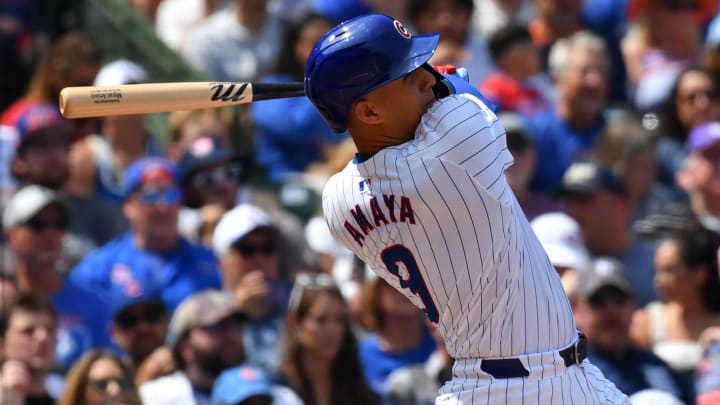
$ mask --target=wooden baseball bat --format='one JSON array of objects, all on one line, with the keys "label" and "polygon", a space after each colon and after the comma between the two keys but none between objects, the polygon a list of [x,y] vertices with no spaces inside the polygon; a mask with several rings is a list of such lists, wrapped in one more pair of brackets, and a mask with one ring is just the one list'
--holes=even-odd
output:
[{"label": "wooden baseball bat", "polygon": [[77,118],[164,112],[200,109],[250,103],[255,101],[279,98],[305,96],[304,84],[300,82],[275,83],[231,82],[174,82],[170,83],[150,83],[113,86],[91,86],[67,87],[60,90],[59,105],[62,115],[67,118]]}]

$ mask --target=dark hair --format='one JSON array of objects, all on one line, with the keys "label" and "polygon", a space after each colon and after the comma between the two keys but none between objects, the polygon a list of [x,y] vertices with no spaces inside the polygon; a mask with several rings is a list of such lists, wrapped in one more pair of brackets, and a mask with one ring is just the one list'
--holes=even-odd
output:
[{"label": "dark hair", "polygon": [[[357,349],[357,342],[352,330],[349,315],[345,320],[345,333],[339,351],[332,364],[331,399],[330,403],[335,404],[360,405],[371,404],[377,402],[374,394],[367,384],[359,361]],[[290,385],[306,404],[316,403],[312,384],[306,373],[302,355],[304,351],[302,344],[292,329],[288,328],[285,335],[284,356],[280,366],[280,371],[288,380]],[[337,286],[333,284],[305,286],[288,311],[288,315],[296,323],[301,322],[308,314],[314,303],[323,295],[329,295],[335,298],[345,306],[346,302]]]},{"label": "dark hair", "polygon": [[706,310],[715,313],[720,313],[720,278],[718,274],[718,250],[720,246],[720,234],[705,228],[698,220],[688,222],[686,226],[668,235],[667,240],[672,240],[678,246],[681,261],[693,271],[707,271],[708,278],[700,291],[702,302]]},{"label": "dark hair", "polygon": [[510,24],[502,27],[495,31],[488,39],[488,45],[492,58],[496,63],[514,46],[525,43],[532,43],[532,39],[527,27],[515,24]]},{"label": "dark hair", "polygon": [[660,126],[661,136],[678,140],[684,143],[691,128],[685,128],[678,115],[676,105],[676,99],[678,95],[679,86],[684,77],[689,73],[699,73],[704,74],[712,80],[713,84],[717,89],[717,80],[710,71],[703,67],[695,65],[686,68],[678,74],[668,96],[660,106],[658,111],[660,120]]},{"label": "dark hair", "polygon": [[[407,6],[408,17],[410,21],[416,21],[419,14],[423,12],[431,5],[438,0],[410,0]],[[467,8],[471,13],[474,12],[475,6],[475,2],[472,0],[453,0],[458,4],[462,6]]]},{"label": "dark hair", "polygon": [[282,43],[277,62],[275,66],[274,72],[278,73],[287,74],[299,81],[303,79],[305,66],[299,64],[296,58],[295,52],[295,48],[300,38],[302,31],[307,27],[317,22],[327,22],[330,27],[336,25],[334,21],[321,14],[311,12],[294,21],[289,21],[284,31]]},{"label": "dark hair", "polygon": [[54,319],[57,320],[57,315],[49,299],[39,294],[26,291],[20,291],[12,298],[8,304],[0,313],[0,336],[5,337],[9,323],[12,314],[18,311],[24,311],[36,313],[45,313],[49,315]]}]

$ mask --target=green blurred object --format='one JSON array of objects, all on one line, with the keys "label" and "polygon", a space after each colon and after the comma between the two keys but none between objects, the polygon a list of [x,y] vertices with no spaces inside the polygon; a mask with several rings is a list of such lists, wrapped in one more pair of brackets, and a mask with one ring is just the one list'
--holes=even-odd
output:
[{"label": "green blurred object", "polygon": [[[156,35],[153,25],[133,8],[128,0],[85,0],[85,28],[93,37],[102,51],[104,62],[108,62],[118,59],[129,59],[141,65],[149,73],[151,82],[163,82],[208,81],[207,77],[194,69],[175,51],[171,49]],[[146,125],[146,129],[163,143],[167,140],[167,113],[148,114]]]}]

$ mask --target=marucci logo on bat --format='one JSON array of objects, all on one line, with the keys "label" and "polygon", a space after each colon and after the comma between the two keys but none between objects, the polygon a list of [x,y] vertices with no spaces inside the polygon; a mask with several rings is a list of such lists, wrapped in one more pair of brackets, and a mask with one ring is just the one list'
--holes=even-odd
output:
[{"label": "marucci logo on bat", "polygon": [[211,87],[212,90],[214,90],[210,101],[215,101],[219,100],[224,101],[230,101],[235,102],[244,98],[245,98],[244,93],[249,83],[242,83],[235,92],[236,83],[229,83],[229,86],[227,88],[225,87],[228,83],[219,83]]}]

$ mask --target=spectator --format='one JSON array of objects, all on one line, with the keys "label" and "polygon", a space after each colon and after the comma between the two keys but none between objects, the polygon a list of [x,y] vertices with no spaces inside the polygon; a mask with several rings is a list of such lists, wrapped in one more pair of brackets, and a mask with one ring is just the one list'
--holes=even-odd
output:
[{"label": "spectator", "polygon": [[84,86],[91,85],[100,67],[101,55],[97,45],[87,33],[77,31],[68,33],[57,39],[47,53],[34,70],[31,80],[25,93],[4,111],[0,113],[0,125],[15,126],[17,118],[30,108],[40,104],[57,105],[61,89],[70,86]]},{"label": "spectator", "polygon": [[657,181],[656,137],[642,126],[639,119],[628,111],[624,111],[612,116],[609,120],[605,129],[599,138],[593,152],[593,156],[596,161],[611,169],[622,181],[626,186],[630,199],[632,213],[631,218],[631,224],[643,219],[648,215],[679,199],[671,189]]},{"label": "spectator", "polygon": [[556,42],[550,54],[550,73],[555,83],[557,98],[554,108],[529,117],[525,125],[529,132],[539,155],[543,158],[538,161],[531,187],[536,190],[553,191],[559,187],[564,172],[572,162],[588,157],[597,139],[605,126],[605,117],[604,113],[607,101],[609,69],[605,44],[602,39],[586,31],[582,31]]},{"label": "spectator", "polygon": [[212,390],[212,405],[301,405],[301,401],[293,391],[287,387],[273,383],[270,378],[263,370],[245,365],[224,370],[217,379]]},{"label": "spectator", "polygon": [[473,16],[473,24],[476,34],[488,39],[494,32],[503,27],[514,24],[527,26],[532,19],[536,16],[536,10],[534,0],[474,0],[476,11]]},{"label": "spectator", "polygon": [[[122,201],[121,190],[124,172],[130,164],[146,156],[158,156],[162,154],[161,146],[154,136],[145,130],[145,124],[146,114],[134,114],[130,115],[115,115],[105,116],[100,119],[99,133],[91,136],[86,142],[103,142],[103,152],[95,155],[97,179],[96,186],[99,194],[116,202]],[[114,86],[143,83],[149,81],[150,76],[143,67],[132,61],[125,59],[118,59],[103,65],[94,80],[94,86]]]},{"label": "spectator", "polygon": [[305,238],[309,246],[316,255],[317,266],[319,271],[326,274],[331,275],[340,288],[343,295],[349,301],[358,295],[361,285],[360,277],[356,274],[354,262],[354,253],[345,247],[332,236],[326,222],[322,216],[315,216],[308,221],[305,227]]},{"label": "spectator", "polygon": [[627,6],[629,19],[634,23],[622,40],[622,48],[629,79],[633,105],[642,112],[654,111],[667,97],[677,74],[686,67],[700,63],[701,59],[703,25],[714,15],[717,8],[717,2],[713,0],[690,1],[686,0],[661,0],[652,2],[647,0],[629,0]]},{"label": "spectator", "polygon": [[357,354],[357,345],[352,330],[346,303],[337,287],[329,276],[324,274],[319,276],[299,275],[296,279],[290,299],[288,317],[288,327],[283,350],[284,355],[280,368],[280,375],[307,405],[337,404],[358,405],[375,404],[377,400],[365,381]]},{"label": "spectator", "polygon": [[[417,34],[440,33],[440,43],[438,49],[430,62],[437,65],[450,64],[466,68],[472,83],[481,83],[491,73],[496,69],[492,61],[487,44],[483,38],[472,34],[472,21],[475,5],[473,0],[410,0],[408,8],[409,26],[413,26]],[[443,49],[451,49],[453,54],[446,57],[442,56]]]},{"label": "spectator", "polygon": [[51,304],[57,316],[55,327],[57,331],[57,344],[54,367],[57,372],[64,373],[88,349],[108,346],[110,342],[106,332],[104,302],[100,296],[86,287],[69,279],[63,271],[67,270],[62,261],[62,243],[69,224],[69,208],[56,192],[36,185],[30,185],[19,189],[9,200],[3,211],[3,224],[8,244],[16,262],[14,272],[19,290],[33,293],[51,300]]},{"label": "spectator", "polygon": [[193,30],[182,53],[193,66],[212,80],[237,82],[255,80],[271,68],[276,61],[280,46],[283,27],[279,16],[269,12],[267,6],[268,0],[233,0],[228,6],[220,9],[205,19]]},{"label": "spectator", "polygon": [[214,248],[217,256],[222,277],[223,289],[233,295],[240,311],[246,314],[249,318],[244,329],[244,343],[248,357],[248,363],[261,367],[268,371],[274,370],[279,366],[280,356],[281,336],[284,330],[284,320],[291,284],[283,279],[279,271],[279,231],[272,223],[268,215],[258,207],[247,204],[240,204],[225,214],[217,225],[213,237]]},{"label": "spectator", "polygon": [[506,141],[508,149],[513,155],[513,164],[504,171],[509,185],[516,197],[526,217],[530,220],[543,213],[562,210],[562,205],[548,192],[531,189],[531,181],[534,175],[538,157],[536,148],[519,115],[514,113],[506,112],[498,113],[498,118],[506,132]]},{"label": "spectator", "polygon": [[21,291],[8,305],[6,311],[0,313],[0,330],[3,346],[3,362],[0,371],[0,402],[11,405],[42,404],[52,405],[56,402],[49,390],[49,374],[53,364],[54,350],[57,337],[57,316],[49,301],[36,294]]},{"label": "spectator", "polygon": [[193,140],[200,137],[213,137],[219,139],[221,144],[229,148],[233,141],[231,131],[235,119],[232,108],[226,107],[215,107],[210,109],[173,111],[167,118],[168,134],[165,145],[166,156],[173,161],[178,162],[181,156],[187,149]]},{"label": "spectator", "polygon": [[657,389],[671,394],[678,398],[682,398],[682,394],[671,368],[653,353],[634,344],[630,337],[630,325],[635,305],[631,286],[625,277],[622,265],[617,260],[601,257],[594,260],[591,266],[584,271],[578,273],[577,285],[571,297],[572,306],[578,329],[586,333],[590,342],[588,353],[588,357],[603,373],[611,381],[623,392],[629,395],[648,389]]},{"label": "spectator", "polygon": [[579,224],[585,243],[592,257],[607,256],[618,259],[624,266],[627,277],[633,289],[633,295],[640,306],[658,298],[653,284],[653,257],[655,253],[655,242],[635,237],[630,227],[630,202],[626,187],[608,168],[593,162],[577,162],[570,166],[563,177],[561,190],[568,214]]},{"label": "spectator", "polygon": [[663,300],[654,301],[638,311],[633,320],[632,336],[639,345],[652,350],[675,370],[681,377],[687,392],[692,392],[694,372],[702,357],[702,351],[699,339],[703,330],[720,323],[720,282],[718,278],[717,251],[720,246],[720,236],[690,218],[684,226],[661,237],[655,257],[655,275],[654,282]]},{"label": "spectator", "polygon": [[430,333],[424,312],[416,307],[405,297],[382,279],[376,277],[365,285],[363,301],[363,325],[371,332],[360,340],[359,356],[366,380],[375,393],[382,397],[386,392],[386,379],[391,372],[405,366],[424,363],[436,349],[435,341]]},{"label": "spectator", "polygon": [[659,111],[659,139],[657,148],[658,178],[661,183],[678,190],[682,191],[676,183],[676,176],[682,166],[687,154],[685,147],[691,129],[709,122],[720,120],[720,88],[718,88],[717,79],[706,70],[696,67],[691,67],[679,73],[667,99]]},{"label": "spectator", "polygon": [[8,160],[13,178],[21,184],[38,184],[56,190],[61,189],[67,179],[68,173],[68,158],[69,148],[75,134],[70,122],[64,119],[54,105],[47,103],[41,103],[27,108],[17,115],[13,125],[4,129],[9,132],[16,142],[13,156]]},{"label": "spectator", "polygon": [[[184,150],[178,162],[178,166],[184,199],[180,225],[186,237],[192,240],[199,240],[199,234],[201,230],[201,208],[207,205],[216,205],[221,208],[220,215],[235,206],[242,198],[239,193],[246,191],[240,186],[244,179],[245,169],[241,161],[237,159],[232,149],[222,143],[220,138],[209,136],[201,136],[192,140]],[[208,233],[213,234],[210,228]]]},{"label": "spectator", "polygon": [[159,38],[163,40],[168,47],[176,51],[181,52],[184,48],[189,40],[189,36],[193,29],[213,13],[230,4],[230,0],[164,0],[158,2],[154,23],[155,29]]},{"label": "spectator", "polygon": [[93,350],[86,353],[72,368],[68,374],[62,396],[57,400],[57,405],[107,405],[111,404],[126,405],[141,405],[140,399],[133,383],[131,371],[122,361],[121,359],[111,352]]},{"label": "spectator", "polygon": [[176,167],[169,161],[159,158],[144,158],[133,163],[125,173],[123,187],[123,211],[130,225],[130,231],[87,255],[71,272],[71,279],[107,296],[116,278],[148,280],[153,288],[160,288],[163,302],[171,313],[186,296],[206,288],[220,288],[220,279],[214,254],[206,248],[190,243],[178,234],[178,214],[181,202],[181,195]]},{"label": "spectator", "polygon": [[[142,368],[149,368],[149,364],[142,364],[159,348],[163,346],[168,330],[169,316],[158,290],[154,290],[141,280],[121,277],[119,273],[113,283],[110,295],[112,304],[109,310],[110,325],[109,332],[113,342],[124,353],[126,362],[134,375]],[[168,373],[174,371],[171,367],[167,367],[152,374]],[[129,273],[124,275],[132,277]],[[154,359],[149,362],[158,360]]]},{"label": "spectator", "polygon": [[245,317],[239,311],[231,295],[217,290],[205,290],[189,296],[180,305],[172,316],[167,341],[172,350],[178,370],[172,374],[146,382],[138,388],[143,403],[158,405],[191,404],[209,404],[211,400],[211,390],[216,379],[224,369],[239,365],[243,362],[245,353],[242,342],[242,328]]},{"label": "spectator", "polygon": [[562,212],[550,212],[537,217],[530,222],[532,228],[542,245],[550,261],[557,271],[562,280],[564,285],[567,277],[572,273],[585,272],[592,262],[584,242],[581,230],[577,222],[570,216]]},{"label": "spectator", "polygon": [[712,122],[694,128],[691,132],[685,148],[688,155],[683,167],[677,176],[677,182],[688,194],[691,209],[706,228],[720,234],[720,122]]},{"label": "spectator", "polygon": [[[334,149],[341,141],[349,139],[347,134],[339,135],[334,133],[307,98],[283,98],[250,105],[253,127],[254,158],[264,175],[274,184],[281,184],[292,176],[296,176],[304,172],[311,164],[322,162],[332,155]],[[291,24],[286,28],[277,64],[271,74],[263,77],[263,82],[279,82],[302,81],[307,58],[316,41],[334,25],[332,21],[320,14],[309,14],[300,20]]]},{"label": "spectator", "polygon": [[437,348],[425,363],[400,367],[389,374],[386,380],[386,392],[382,400],[383,405],[433,405],[439,389],[452,378],[452,368],[453,360],[446,350],[445,343],[434,325],[430,324],[430,329],[437,346]]},{"label": "spectator", "polygon": [[499,107],[499,111],[518,112],[528,116],[551,108],[554,98],[552,85],[549,78],[540,65],[539,52],[532,40],[526,26],[510,25],[499,29],[489,37],[488,44],[494,63],[499,69],[487,77],[479,86],[481,92]]}]

